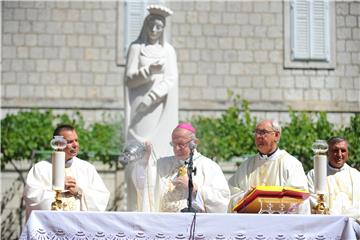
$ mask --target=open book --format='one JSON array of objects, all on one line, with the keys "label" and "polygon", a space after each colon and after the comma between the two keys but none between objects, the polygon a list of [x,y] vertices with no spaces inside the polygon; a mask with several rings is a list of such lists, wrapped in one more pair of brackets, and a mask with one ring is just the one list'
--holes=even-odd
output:
[{"label": "open book", "polygon": [[310,193],[307,191],[294,188],[290,187],[274,186],[258,186],[247,192],[243,198],[239,200],[233,209],[233,211],[240,213],[259,213],[263,212],[272,213],[290,213],[292,209],[297,208],[303,201],[309,197]]}]

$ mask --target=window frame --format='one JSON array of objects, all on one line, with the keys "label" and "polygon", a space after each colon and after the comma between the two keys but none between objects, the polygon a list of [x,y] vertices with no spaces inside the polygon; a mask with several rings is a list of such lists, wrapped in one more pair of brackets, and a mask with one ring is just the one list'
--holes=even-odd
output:
[{"label": "window frame", "polygon": [[336,42],[335,33],[336,27],[335,22],[336,18],[335,11],[335,5],[334,1],[329,1],[328,5],[329,17],[328,21],[329,25],[328,37],[329,39],[329,57],[328,61],[324,60],[300,59],[292,59],[292,36],[291,5],[292,1],[284,0],[284,33],[284,68],[288,68],[290,69],[294,68],[311,69],[335,69],[336,65]]}]

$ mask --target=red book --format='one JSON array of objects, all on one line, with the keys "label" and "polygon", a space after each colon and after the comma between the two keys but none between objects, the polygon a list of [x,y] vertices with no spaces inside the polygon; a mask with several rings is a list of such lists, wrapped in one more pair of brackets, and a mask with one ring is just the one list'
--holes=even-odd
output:
[{"label": "red book", "polygon": [[269,207],[276,211],[286,212],[290,210],[289,208],[296,207],[309,197],[310,193],[307,191],[294,188],[290,187],[274,186],[258,186],[247,192],[243,198],[239,200],[233,209],[233,211],[241,213],[259,213],[264,206],[268,209]]}]

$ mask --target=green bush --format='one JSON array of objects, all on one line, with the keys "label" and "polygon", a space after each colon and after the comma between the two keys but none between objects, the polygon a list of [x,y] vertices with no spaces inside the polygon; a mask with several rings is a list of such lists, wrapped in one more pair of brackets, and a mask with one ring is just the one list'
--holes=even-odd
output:
[{"label": "green bush", "polygon": [[338,135],[340,136],[344,136],[348,141],[349,142],[349,146],[350,158],[352,165],[360,169],[360,114],[358,113],[351,117],[350,124],[350,125],[340,130]]},{"label": "green bush", "polygon": [[31,159],[33,150],[37,150],[41,151],[48,150],[50,146],[49,143],[52,137],[54,116],[48,111],[41,113],[37,111],[32,111],[28,112],[20,112],[17,114],[8,114],[5,118],[1,120],[1,151],[2,155],[1,162],[1,166],[3,169],[4,164],[12,160],[18,160]]},{"label": "green bush", "polygon": [[69,124],[75,127],[79,138],[80,150],[78,156],[83,159],[88,159],[92,161],[101,161],[104,163],[113,164],[115,159],[119,154],[123,144],[123,130],[121,121],[108,123],[107,122],[95,123],[89,126],[90,127],[85,127],[85,121],[81,114],[77,112],[73,118],[70,118],[68,115],[64,114],[59,117],[61,123]]},{"label": "green bush", "polygon": [[233,100],[233,106],[229,107],[220,118],[214,118],[199,116],[194,117],[191,121],[197,130],[197,136],[200,140],[199,149],[203,154],[213,159],[220,161],[224,160],[227,161],[234,157],[248,155],[256,152],[256,149],[253,143],[253,131],[256,124],[256,119],[250,117],[250,113],[247,101],[240,101],[239,97],[235,96]]},{"label": "green bush", "polygon": [[33,155],[33,151],[47,152],[52,150],[49,144],[55,127],[58,123],[66,124],[70,124],[75,127],[78,134],[80,145],[79,157],[85,159],[93,161],[95,160],[110,164],[111,165],[113,161],[113,157],[117,155],[122,147],[122,126],[121,122],[109,123],[104,122],[100,123],[95,123],[85,128],[85,122],[81,114],[77,112],[72,118],[66,114],[59,115],[55,115],[50,111],[41,112],[36,109],[31,111],[21,111],[16,114],[8,114],[5,118],[1,120],[1,151],[2,155],[1,160],[2,169],[6,163],[12,160],[25,160],[32,159],[36,161],[44,159],[45,156],[40,154]]},{"label": "green bush", "polygon": [[338,135],[334,129],[333,124],[329,123],[327,119],[326,113],[304,113],[306,112],[296,113],[290,110],[290,117],[291,121],[283,127],[282,135],[280,141],[279,147],[285,149],[290,153],[298,158],[302,162],[305,169],[310,170],[313,166],[312,157],[313,159],[313,152],[311,148],[316,139],[322,139],[326,140],[333,136]]},{"label": "green bush", "polygon": [[[6,163],[12,160],[21,160],[32,159],[36,161],[44,159],[43,155],[32,156],[33,150],[42,151],[52,151],[49,144],[55,126],[59,123],[65,123],[73,125],[76,129],[79,137],[80,145],[79,158],[95,161],[100,161],[110,164],[115,163],[114,159],[120,152],[123,146],[122,121],[107,123],[108,122],[95,123],[87,127],[81,114],[77,113],[71,117],[65,114],[55,115],[50,111],[41,112],[33,109],[33,111],[22,111],[15,114],[10,114],[1,120],[1,154],[1,168]],[[197,129],[197,135],[200,140],[199,149],[203,154],[218,161],[229,161],[236,157],[245,157],[256,153],[253,134],[257,119],[251,116],[248,102],[240,99],[239,96],[233,96],[233,104],[221,116],[216,118],[212,117],[196,116],[190,120]],[[327,113],[314,113],[296,112],[289,110],[290,122],[284,125],[279,146],[298,158],[303,164],[306,171],[310,170],[313,165],[312,161],[313,153],[310,146],[317,139],[327,139],[332,136],[341,136],[348,139],[350,156],[349,164],[359,169],[360,165],[360,114],[355,114],[352,118],[348,127],[337,128],[327,120]]]},{"label": "green bush", "polygon": [[284,126],[282,136],[279,144],[281,148],[285,149],[290,153],[297,157],[303,164],[305,170],[307,171],[313,168],[313,153],[311,146],[316,139],[322,139],[326,140],[333,136],[339,136],[345,138],[349,143],[349,159],[348,164],[360,170],[360,144],[359,140],[360,134],[360,114],[355,114],[351,119],[350,125],[347,127],[337,127],[329,122],[327,119],[327,114],[323,112],[317,113],[296,113],[290,110],[291,121]]},{"label": "green bush", "polygon": [[[242,157],[255,154],[256,152],[253,133],[257,120],[255,117],[250,117],[250,110],[246,101],[240,101],[239,97],[235,96],[232,106],[227,109],[224,114],[217,118],[198,116],[194,117],[190,120],[197,129],[197,135],[200,140],[199,149],[203,154],[219,161],[229,161],[234,157]],[[291,154],[297,157],[303,164],[305,172],[313,168],[313,154],[311,146],[316,139],[324,139],[326,140],[332,136],[340,136],[345,137],[348,141],[350,146],[349,151],[349,164],[359,169],[360,165],[360,114],[354,115],[351,119],[350,126],[338,129],[327,120],[327,116],[325,112],[315,113],[296,112],[289,110],[290,122],[282,126],[282,133],[279,147],[286,150]]]}]

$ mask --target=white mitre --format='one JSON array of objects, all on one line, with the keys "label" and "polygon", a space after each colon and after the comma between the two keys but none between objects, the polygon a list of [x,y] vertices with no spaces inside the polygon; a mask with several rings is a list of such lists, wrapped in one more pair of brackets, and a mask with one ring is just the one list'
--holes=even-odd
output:
[{"label": "white mitre", "polygon": [[158,5],[150,5],[147,7],[147,11],[148,10],[150,14],[163,16],[165,19],[168,15],[169,16],[173,14],[173,11],[168,8],[164,6]]}]

